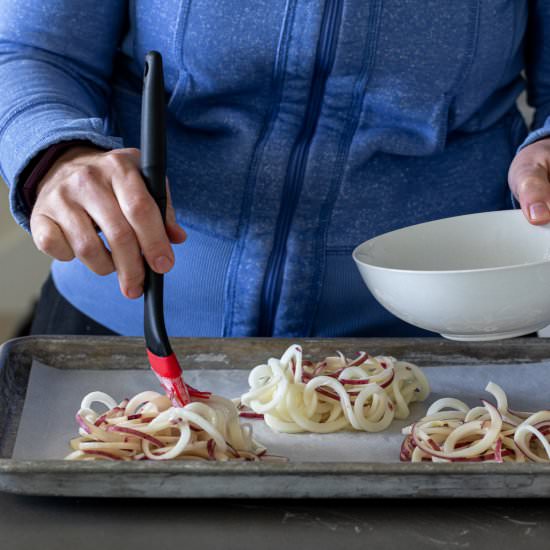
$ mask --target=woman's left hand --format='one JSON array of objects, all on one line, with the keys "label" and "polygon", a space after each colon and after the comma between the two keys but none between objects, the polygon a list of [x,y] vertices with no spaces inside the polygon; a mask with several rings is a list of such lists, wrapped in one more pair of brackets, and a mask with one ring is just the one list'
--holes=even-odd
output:
[{"label": "woman's left hand", "polygon": [[510,188],[520,205],[525,216],[530,223],[537,225],[545,224],[550,222],[550,137],[535,142],[521,150],[514,159],[509,169],[508,178]]}]

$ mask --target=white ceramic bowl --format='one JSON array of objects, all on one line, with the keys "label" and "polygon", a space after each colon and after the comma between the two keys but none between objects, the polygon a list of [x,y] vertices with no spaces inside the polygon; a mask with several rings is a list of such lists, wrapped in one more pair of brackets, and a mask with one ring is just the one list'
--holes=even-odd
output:
[{"label": "white ceramic bowl", "polygon": [[550,324],[550,225],[534,226],[528,223],[520,210],[466,215],[420,224],[384,234],[363,243],[354,250],[353,257],[367,286],[378,301],[393,314],[407,322],[454,340],[493,340],[512,337],[536,331]]}]

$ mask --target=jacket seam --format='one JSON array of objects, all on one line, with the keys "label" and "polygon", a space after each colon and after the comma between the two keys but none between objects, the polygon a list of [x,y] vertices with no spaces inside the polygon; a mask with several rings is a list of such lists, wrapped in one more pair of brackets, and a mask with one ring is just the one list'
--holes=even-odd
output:
[{"label": "jacket seam", "polygon": [[235,243],[236,239],[213,231],[207,230],[192,223],[185,222],[182,222],[184,227],[191,229],[195,232],[203,235],[230,243]]},{"label": "jacket seam", "polygon": [[284,85],[286,79],[285,70],[288,58],[290,36],[295,14],[296,0],[287,0],[284,16],[273,67],[271,83],[276,90],[259,136],[254,146],[248,170],[239,220],[238,224],[239,232],[237,236],[237,242],[230,260],[227,272],[225,295],[227,300],[227,312],[224,320],[223,335],[228,336],[232,334],[235,312],[235,305],[237,290],[238,269],[244,252],[246,239],[250,229],[250,222],[254,190],[261,158],[272,132],[279,113]]},{"label": "jacket seam", "polygon": [[447,116],[443,122],[439,138],[437,144],[437,149],[443,149],[447,138],[449,129],[452,125],[451,114],[450,110],[453,103],[456,99],[461,89],[470,75],[473,67],[475,54],[478,49],[481,5],[481,0],[472,0],[470,7],[470,16],[473,22],[472,29],[468,43],[465,48],[464,62],[462,64],[447,91],[444,95],[445,99],[444,106],[444,112],[447,112]]},{"label": "jacket seam", "polygon": [[179,114],[183,101],[185,97],[189,81],[189,72],[185,63],[184,44],[185,38],[187,34],[189,16],[191,9],[192,0],[186,0],[184,8],[178,15],[173,41],[172,50],[174,58],[179,61],[180,67],[172,95],[169,99],[167,109],[173,109],[175,113]]},{"label": "jacket seam", "polygon": [[508,50],[506,56],[506,60],[503,66],[500,76],[498,80],[498,85],[501,85],[503,83],[507,70],[511,64],[513,58],[514,48],[514,44],[518,30],[518,25],[517,21],[520,14],[518,11],[518,6],[514,5],[512,8],[513,13],[512,17],[512,21],[511,38],[509,41],[509,45]]},{"label": "jacket seam", "polygon": [[465,60],[462,66],[458,72],[448,92],[455,91],[455,97],[458,91],[463,87],[468,77],[470,76],[474,63],[475,54],[478,49],[481,5],[481,0],[472,0],[470,7],[471,16],[473,19],[473,29],[471,34],[469,43],[466,48],[465,56]]},{"label": "jacket seam", "polygon": [[[65,106],[78,112],[83,113],[80,108],[54,96],[42,97],[40,100],[30,100],[22,104],[18,105],[9,113],[6,116],[3,120],[0,120],[0,143],[9,127],[19,116],[32,109],[34,109],[43,105],[52,105],[52,104]],[[84,112],[85,116],[88,118],[95,118],[104,119],[100,116],[95,117],[93,114]]]},{"label": "jacket seam", "polygon": [[379,35],[380,17],[383,0],[379,0],[369,15],[367,23],[368,27],[373,29],[373,39],[367,46],[370,50],[364,61],[361,71],[355,83],[352,102],[348,112],[348,122],[345,130],[340,140],[330,188],[320,213],[320,224],[322,228],[317,240],[315,259],[315,273],[319,274],[316,284],[312,284],[308,302],[312,305],[311,315],[306,316],[309,320],[305,333],[311,336],[318,313],[326,276],[326,262],[328,233],[332,213],[343,178],[345,170],[346,159],[348,158],[353,139],[359,124],[359,118],[367,88],[375,62]]}]

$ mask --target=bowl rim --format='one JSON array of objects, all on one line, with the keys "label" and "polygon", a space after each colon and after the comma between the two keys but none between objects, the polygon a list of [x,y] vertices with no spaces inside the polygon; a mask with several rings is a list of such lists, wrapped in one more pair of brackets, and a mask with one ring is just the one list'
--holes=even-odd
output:
[{"label": "bowl rim", "polygon": [[[445,274],[449,275],[454,274],[479,273],[523,269],[542,266],[546,264],[550,264],[550,258],[533,262],[524,263],[482,268],[440,270],[425,270],[388,267],[373,264],[362,260],[358,257],[359,249],[368,243],[397,232],[424,225],[461,218],[470,217],[476,217],[489,214],[500,214],[513,212],[516,217],[523,212],[519,209],[511,209],[507,210],[503,210],[473,213],[427,221],[396,229],[376,236],[361,243],[354,248],[352,252],[352,258],[358,264],[366,266],[370,268],[390,272],[413,274]],[[536,227],[550,227],[550,223],[548,224]]]}]

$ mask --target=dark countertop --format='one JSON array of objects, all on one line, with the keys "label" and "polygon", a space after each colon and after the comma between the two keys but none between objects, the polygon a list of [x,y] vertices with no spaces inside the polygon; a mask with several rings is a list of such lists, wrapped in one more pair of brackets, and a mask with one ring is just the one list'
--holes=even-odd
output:
[{"label": "dark countertop", "polygon": [[269,550],[289,550],[294,548],[337,549],[387,548],[392,550],[433,549],[500,549],[542,550],[550,546],[550,500],[324,500],[307,501],[271,500],[223,500],[199,501],[57,498],[27,497],[0,493],[0,548],[9,550],[78,548],[84,550],[188,548],[215,548]]},{"label": "dark countertop", "polygon": [[[415,550],[466,549],[479,550],[545,550],[550,547],[550,498],[542,500],[424,500],[188,500],[104,499],[26,497],[0,493],[0,550],[112,550],[161,550],[165,548],[188,550],[198,549],[261,550],[325,549],[336,550]],[[501,354],[523,357],[528,350],[532,357],[548,357],[548,346],[536,338],[467,348],[476,353],[489,349]],[[96,345],[88,340],[53,341],[48,345],[55,351],[57,346],[63,347],[65,354],[58,356],[65,366],[69,359],[78,363],[85,341],[89,347]],[[115,338],[108,346],[97,347],[95,360],[99,362],[122,346],[134,351],[129,360],[137,357],[138,343]],[[179,341],[176,352],[191,348],[189,341]],[[447,342],[444,350],[455,350],[458,344]],[[420,344],[417,350],[427,349],[431,344]],[[266,352],[257,345],[257,354]],[[33,340],[24,345],[31,347]]]}]

